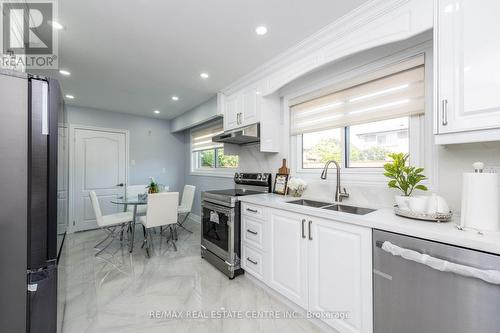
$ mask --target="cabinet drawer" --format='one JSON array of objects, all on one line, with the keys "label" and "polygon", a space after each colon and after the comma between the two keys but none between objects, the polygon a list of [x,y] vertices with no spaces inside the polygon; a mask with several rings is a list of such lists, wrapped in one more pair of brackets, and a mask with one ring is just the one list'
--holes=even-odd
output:
[{"label": "cabinet drawer", "polygon": [[260,279],[263,279],[263,255],[258,251],[251,248],[246,245],[243,245],[242,250],[242,266],[246,272],[251,274]]},{"label": "cabinet drawer", "polygon": [[252,217],[247,216],[243,216],[242,221],[243,221],[242,236],[243,241],[249,244],[262,250],[263,248],[263,225],[261,221]]},{"label": "cabinet drawer", "polygon": [[255,217],[260,219],[264,219],[266,216],[266,208],[261,206],[246,203],[242,203],[242,213],[245,215]]}]

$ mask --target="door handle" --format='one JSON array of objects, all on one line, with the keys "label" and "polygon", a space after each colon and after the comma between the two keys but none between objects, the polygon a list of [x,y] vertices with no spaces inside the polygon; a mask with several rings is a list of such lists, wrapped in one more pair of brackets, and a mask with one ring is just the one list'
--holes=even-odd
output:
[{"label": "door handle", "polygon": [[253,260],[248,257],[247,256],[247,261],[251,262],[252,264],[257,265],[258,263],[258,262]]},{"label": "door handle", "polygon": [[308,238],[309,240],[313,240],[312,236],[311,231],[312,220],[309,220],[308,225],[308,236],[309,234]]},{"label": "door handle", "polygon": [[115,186],[119,187],[124,187],[124,183],[120,183]]},{"label": "door handle", "polygon": [[443,99],[442,102],[442,124],[443,126],[447,126],[448,124],[448,101],[447,99]]},{"label": "door handle", "polygon": [[304,238],[306,238],[305,231],[305,225],[306,219],[302,219],[301,228],[302,238],[306,239]]},{"label": "door handle", "polygon": [[252,233],[250,234],[256,235],[259,233],[252,230],[248,229],[247,228],[247,232]]}]

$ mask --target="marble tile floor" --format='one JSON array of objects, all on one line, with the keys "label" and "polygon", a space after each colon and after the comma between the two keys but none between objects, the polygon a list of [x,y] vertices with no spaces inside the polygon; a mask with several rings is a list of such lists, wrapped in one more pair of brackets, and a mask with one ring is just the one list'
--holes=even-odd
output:
[{"label": "marble tile floor", "polygon": [[[179,230],[178,252],[174,252],[170,244],[166,247],[165,238],[160,245],[157,234],[154,240],[155,250],[150,259],[146,258],[144,250],[140,248],[142,233],[138,227],[136,234],[136,247],[131,255],[126,248],[116,243],[109,250],[115,254],[106,253],[99,258],[94,257],[94,245],[105,236],[102,231],[96,230],[68,235],[60,267],[61,280],[60,293],[66,296],[62,329],[62,333],[165,332],[221,332],[320,332],[318,328],[306,319],[259,319],[167,318],[160,312],[179,311],[189,311],[206,314],[223,309],[243,313],[250,311],[277,311],[281,314],[292,310],[275,297],[242,275],[232,281],[200,257],[200,225],[191,221],[185,224],[191,230],[196,231],[192,234]],[[151,311],[160,311],[159,318],[151,318]]]}]

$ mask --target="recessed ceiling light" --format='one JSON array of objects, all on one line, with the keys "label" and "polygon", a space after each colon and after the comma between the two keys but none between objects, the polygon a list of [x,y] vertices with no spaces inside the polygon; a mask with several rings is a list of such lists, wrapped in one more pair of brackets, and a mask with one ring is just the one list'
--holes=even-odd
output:
[{"label": "recessed ceiling light", "polygon": [[178,101],[179,99],[180,98],[176,96],[172,96],[171,99],[174,101]]},{"label": "recessed ceiling light", "polygon": [[59,73],[65,76],[70,76],[71,74],[69,71],[65,70],[59,70]]},{"label": "recessed ceiling light", "polygon": [[160,112],[161,111],[157,110],[152,111],[156,114],[160,114]]},{"label": "recessed ceiling light", "polygon": [[255,30],[256,34],[259,35],[263,35],[267,34],[268,30],[266,26],[258,26]]},{"label": "recessed ceiling light", "polygon": [[200,75],[200,77],[204,79],[208,79],[209,78],[209,74],[204,72],[203,71]]},{"label": "recessed ceiling light", "polygon": [[74,99],[75,98],[74,95],[68,94],[67,94],[64,96],[68,99]]},{"label": "recessed ceiling light", "polygon": [[58,22],[54,21],[50,21],[48,22],[54,29],[59,30],[63,30],[64,28],[64,26]]}]

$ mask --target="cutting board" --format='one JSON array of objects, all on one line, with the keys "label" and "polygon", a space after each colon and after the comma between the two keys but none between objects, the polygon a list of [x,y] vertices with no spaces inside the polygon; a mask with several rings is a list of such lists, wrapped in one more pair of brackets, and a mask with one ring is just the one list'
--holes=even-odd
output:
[{"label": "cutting board", "polygon": [[281,174],[289,174],[290,171],[288,167],[287,169],[286,163],[286,159],[283,159],[282,162],[282,166],[279,168],[278,173]]}]

